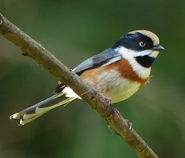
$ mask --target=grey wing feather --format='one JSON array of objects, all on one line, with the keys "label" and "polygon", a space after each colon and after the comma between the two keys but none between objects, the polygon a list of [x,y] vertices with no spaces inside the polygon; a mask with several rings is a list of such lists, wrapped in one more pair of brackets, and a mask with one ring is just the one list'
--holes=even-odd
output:
[{"label": "grey wing feather", "polygon": [[72,70],[77,74],[80,74],[87,69],[91,68],[92,66],[93,68],[93,64],[92,60],[93,62],[93,57],[91,57],[87,59],[80,64]]},{"label": "grey wing feather", "polygon": [[101,53],[87,59],[80,64],[75,68],[72,70],[79,75],[85,71],[86,70],[98,67],[98,66],[111,64],[112,63],[121,59],[121,55],[118,52],[111,48],[108,49],[102,52]]}]

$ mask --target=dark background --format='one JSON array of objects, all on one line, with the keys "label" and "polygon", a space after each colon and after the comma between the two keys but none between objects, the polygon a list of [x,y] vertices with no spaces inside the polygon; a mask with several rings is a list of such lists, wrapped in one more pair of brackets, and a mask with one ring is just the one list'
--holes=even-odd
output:
[{"label": "dark background", "polygon": [[[29,35],[43,45],[68,67],[72,68],[87,58],[99,53],[112,45],[121,36],[130,31],[138,29],[147,29],[152,31],[160,37],[161,44],[167,49],[160,53],[153,66],[150,82],[132,97],[129,99],[114,105],[122,114],[126,118],[132,122],[134,128],[156,153],[162,158],[185,158],[185,66],[185,1],[173,0],[138,1],[128,0],[114,0],[109,1],[105,0],[80,0],[76,1],[72,0],[52,0],[0,0],[0,11],[3,15]],[[109,131],[107,125],[96,112],[91,109],[84,101],[77,100],[70,104],[65,108],[60,107],[49,112],[35,121],[20,128],[13,122],[8,119],[10,115],[23,109],[52,95],[57,83],[57,79],[40,67],[31,59],[27,57],[23,57],[20,50],[2,36],[0,36],[0,157],[5,158],[33,158],[52,157],[56,158],[60,157],[69,158],[113,158],[117,157],[134,158],[138,157],[127,144],[118,136],[113,132]]]}]

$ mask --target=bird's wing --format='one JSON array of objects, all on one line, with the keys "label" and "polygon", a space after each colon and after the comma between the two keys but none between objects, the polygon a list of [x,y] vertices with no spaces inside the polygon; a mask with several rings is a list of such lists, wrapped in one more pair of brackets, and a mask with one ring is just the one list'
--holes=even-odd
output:
[{"label": "bird's wing", "polygon": [[77,74],[79,75],[81,74],[86,70],[96,68],[103,65],[107,65],[117,61],[121,59],[121,55],[113,49],[111,48],[108,49],[92,57],[87,59],[80,64],[72,70]]}]

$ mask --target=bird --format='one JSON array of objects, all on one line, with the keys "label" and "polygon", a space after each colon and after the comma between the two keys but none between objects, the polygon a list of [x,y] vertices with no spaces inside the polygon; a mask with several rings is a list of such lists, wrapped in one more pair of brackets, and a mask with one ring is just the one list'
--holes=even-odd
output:
[{"label": "bird", "polygon": [[[163,46],[160,43],[158,36],[152,32],[148,30],[136,30],[127,33],[121,37],[109,48],[100,53],[89,58],[84,61],[72,70],[75,73],[84,81],[89,85],[93,87],[106,97],[111,99],[111,103],[116,103],[124,100],[132,96],[136,92],[149,80],[151,71],[151,67],[157,56],[158,56],[159,52],[165,50]],[[76,99],[81,99],[71,88],[65,85],[60,81],[59,81],[54,95],[34,105],[14,114],[9,117],[12,120],[17,120],[19,126],[24,125],[34,120],[49,111],[53,109],[62,105],[64,106]]]}]

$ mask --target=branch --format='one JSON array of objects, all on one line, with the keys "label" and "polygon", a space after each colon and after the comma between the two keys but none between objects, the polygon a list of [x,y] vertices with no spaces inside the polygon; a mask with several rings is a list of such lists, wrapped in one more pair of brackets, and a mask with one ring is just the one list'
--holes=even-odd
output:
[{"label": "branch", "polygon": [[89,104],[91,108],[97,111],[100,115],[111,127],[122,139],[126,141],[129,146],[134,150],[139,157],[144,158],[158,158],[158,157],[142,138],[138,135],[134,129],[129,130],[129,125],[128,121],[123,118],[118,110],[115,109],[108,101],[105,97],[98,93],[98,91],[91,87],[80,79],[78,75],[77,75],[71,71],[64,65],[54,56],[40,44],[31,38],[18,28],[9,21],[0,13],[0,33],[6,38],[22,50],[23,54],[32,58],[37,63],[48,71],[52,74],[59,80],[63,82],[66,85],[70,87],[85,101]]}]

